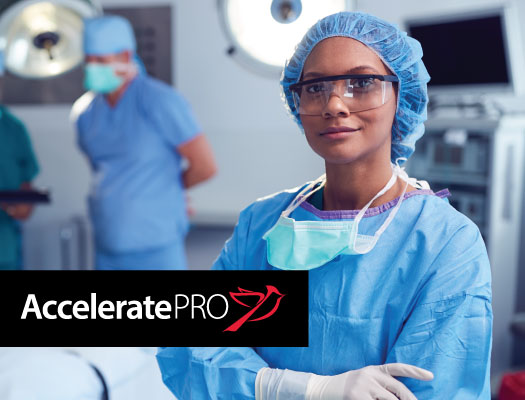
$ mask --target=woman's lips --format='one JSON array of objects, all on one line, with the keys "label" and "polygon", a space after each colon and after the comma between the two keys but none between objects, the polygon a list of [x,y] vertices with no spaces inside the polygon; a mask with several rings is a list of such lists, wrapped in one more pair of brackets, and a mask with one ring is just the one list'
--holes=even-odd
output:
[{"label": "woman's lips", "polygon": [[352,128],[344,126],[338,126],[334,127],[330,127],[320,132],[319,135],[328,138],[335,139],[344,138],[349,136],[354,132],[359,131],[360,130],[356,128]]}]

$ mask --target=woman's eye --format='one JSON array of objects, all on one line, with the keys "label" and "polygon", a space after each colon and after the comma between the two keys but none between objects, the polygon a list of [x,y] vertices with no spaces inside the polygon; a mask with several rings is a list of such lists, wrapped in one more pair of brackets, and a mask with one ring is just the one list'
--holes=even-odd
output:
[{"label": "woman's eye", "polygon": [[368,88],[374,84],[374,79],[372,78],[365,78],[361,79],[356,79],[352,81],[352,86],[355,88],[361,89]]},{"label": "woman's eye", "polygon": [[324,85],[320,84],[312,84],[305,87],[307,93],[312,94],[320,93],[320,92],[324,91]]}]

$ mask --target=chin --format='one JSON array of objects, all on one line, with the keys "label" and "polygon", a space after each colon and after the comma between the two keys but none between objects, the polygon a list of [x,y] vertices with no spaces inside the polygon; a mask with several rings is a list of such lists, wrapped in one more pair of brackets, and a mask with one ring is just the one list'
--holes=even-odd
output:
[{"label": "chin", "polygon": [[323,152],[315,152],[327,162],[325,163],[341,165],[351,163],[361,158],[363,154],[355,152],[350,152],[346,151],[344,152],[328,151]]},{"label": "chin", "polygon": [[329,141],[316,137],[306,137],[310,148],[327,162],[345,163],[345,160],[351,160],[362,155],[363,149],[367,144],[360,140],[355,140],[361,138],[348,138],[340,140]]}]

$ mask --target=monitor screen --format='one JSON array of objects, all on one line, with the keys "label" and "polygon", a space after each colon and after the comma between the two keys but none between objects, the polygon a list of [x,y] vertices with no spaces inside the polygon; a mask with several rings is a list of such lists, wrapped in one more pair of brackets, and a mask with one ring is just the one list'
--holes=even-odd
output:
[{"label": "monitor screen", "polygon": [[493,15],[488,16],[448,20],[443,20],[426,23],[413,22],[408,24],[409,35],[415,38],[421,43],[423,50],[423,60],[431,78],[428,86],[437,88],[445,86],[463,85],[510,86],[511,81],[506,50],[503,14]]}]

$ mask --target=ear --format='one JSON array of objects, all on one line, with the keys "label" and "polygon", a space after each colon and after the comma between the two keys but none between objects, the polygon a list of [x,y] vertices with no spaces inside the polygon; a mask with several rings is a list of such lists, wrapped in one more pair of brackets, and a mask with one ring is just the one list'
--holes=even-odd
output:
[{"label": "ear", "polygon": [[133,56],[132,51],[129,50],[125,50],[118,54],[120,61],[127,63],[130,63],[132,60]]}]

